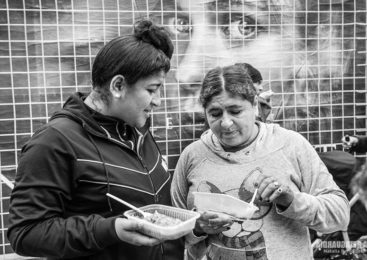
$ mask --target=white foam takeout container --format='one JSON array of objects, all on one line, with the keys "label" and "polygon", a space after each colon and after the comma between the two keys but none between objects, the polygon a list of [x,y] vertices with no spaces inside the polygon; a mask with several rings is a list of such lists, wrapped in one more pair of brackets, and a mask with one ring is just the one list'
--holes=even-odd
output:
[{"label": "white foam takeout container", "polygon": [[214,193],[202,192],[193,192],[194,198],[194,204],[199,212],[207,211],[211,211],[223,213],[227,214],[236,218],[243,219],[250,219],[257,210],[259,210],[257,206],[243,201],[239,199],[229,195],[225,194]]},{"label": "white foam takeout container", "polygon": [[182,222],[176,225],[170,226],[160,226],[142,218],[140,214],[133,210],[124,211],[124,215],[129,219],[133,219],[142,224],[143,228],[141,232],[149,236],[157,238],[161,240],[173,240],[181,237],[186,235],[192,231],[195,226],[196,219],[200,217],[200,213],[192,211],[174,207],[158,204],[153,204],[145,206],[139,208],[145,212],[153,213],[156,211],[161,214],[174,218],[179,218]]}]

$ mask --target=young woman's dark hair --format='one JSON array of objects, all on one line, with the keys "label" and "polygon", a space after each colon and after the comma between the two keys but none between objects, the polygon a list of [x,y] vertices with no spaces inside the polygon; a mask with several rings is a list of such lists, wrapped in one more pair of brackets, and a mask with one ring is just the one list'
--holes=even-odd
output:
[{"label": "young woman's dark hair", "polygon": [[250,77],[247,72],[242,66],[236,65],[230,65],[232,66],[221,67],[217,67],[207,72],[204,78],[201,89],[199,99],[203,107],[205,109],[215,95],[216,96],[220,94],[224,91],[230,92],[233,96],[240,96],[252,104],[254,104],[256,94],[256,90]]},{"label": "young woman's dark hair", "polygon": [[[134,84],[140,79],[147,77],[157,72],[161,71],[168,72],[170,68],[170,60],[172,56],[174,47],[167,31],[163,28],[156,25],[148,20],[141,20],[134,25],[134,32],[130,35],[126,35],[113,39],[100,49],[94,60],[92,71],[92,82],[93,88],[101,94],[107,94],[110,92],[101,88],[116,75],[121,74],[125,79],[128,84]],[[106,98],[100,97],[104,100]]]}]

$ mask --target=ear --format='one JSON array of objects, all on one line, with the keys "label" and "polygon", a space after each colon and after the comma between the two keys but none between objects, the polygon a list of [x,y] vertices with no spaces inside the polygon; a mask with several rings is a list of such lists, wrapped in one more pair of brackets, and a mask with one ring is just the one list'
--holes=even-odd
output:
[{"label": "ear", "polygon": [[125,96],[126,88],[126,83],[125,79],[122,75],[118,74],[120,75],[116,75],[111,79],[110,84],[110,90],[114,98],[121,98],[124,94]]}]

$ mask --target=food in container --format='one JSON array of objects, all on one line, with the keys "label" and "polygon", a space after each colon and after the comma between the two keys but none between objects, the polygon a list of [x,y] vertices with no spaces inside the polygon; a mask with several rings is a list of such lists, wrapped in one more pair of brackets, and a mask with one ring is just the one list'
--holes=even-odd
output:
[{"label": "food in container", "polygon": [[153,214],[151,214],[146,217],[144,217],[144,219],[154,224],[162,226],[172,226],[180,224],[182,221],[180,219],[168,216],[160,213],[156,210]]},{"label": "food in container", "polygon": [[[129,210],[123,213],[128,219],[133,219],[141,224],[142,228],[141,232],[152,237],[157,238],[161,240],[173,240],[181,237],[186,235],[192,231],[195,226],[196,219],[200,217],[200,213],[192,211],[174,207],[158,204],[153,204],[145,206],[138,208],[146,212],[151,213],[146,217],[142,218],[141,214],[134,210]],[[152,216],[154,219],[154,214],[163,221],[167,221],[168,218],[170,218],[171,225],[161,225],[155,221],[155,223],[148,219]],[[164,217],[160,216],[164,214]],[[161,222],[160,220],[157,222]]]}]

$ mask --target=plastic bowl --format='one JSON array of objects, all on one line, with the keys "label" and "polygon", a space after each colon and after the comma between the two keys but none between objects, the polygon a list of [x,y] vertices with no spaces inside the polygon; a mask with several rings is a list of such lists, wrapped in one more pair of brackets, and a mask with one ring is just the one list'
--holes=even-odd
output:
[{"label": "plastic bowl", "polygon": [[142,218],[140,214],[133,210],[129,210],[123,213],[128,219],[133,219],[142,224],[142,228],[141,232],[152,237],[162,240],[173,240],[181,237],[186,235],[192,231],[195,226],[196,219],[200,217],[200,213],[179,208],[158,204],[152,204],[139,208],[142,210],[153,214],[156,211],[161,214],[174,218],[177,218],[183,221],[178,224],[173,226],[160,226]]},{"label": "plastic bowl", "polygon": [[202,212],[205,211],[212,211],[224,213],[240,219],[250,219],[257,210],[259,210],[257,206],[243,201],[232,196],[225,194],[214,193],[200,192],[193,192],[194,198],[194,204],[197,209]]}]

